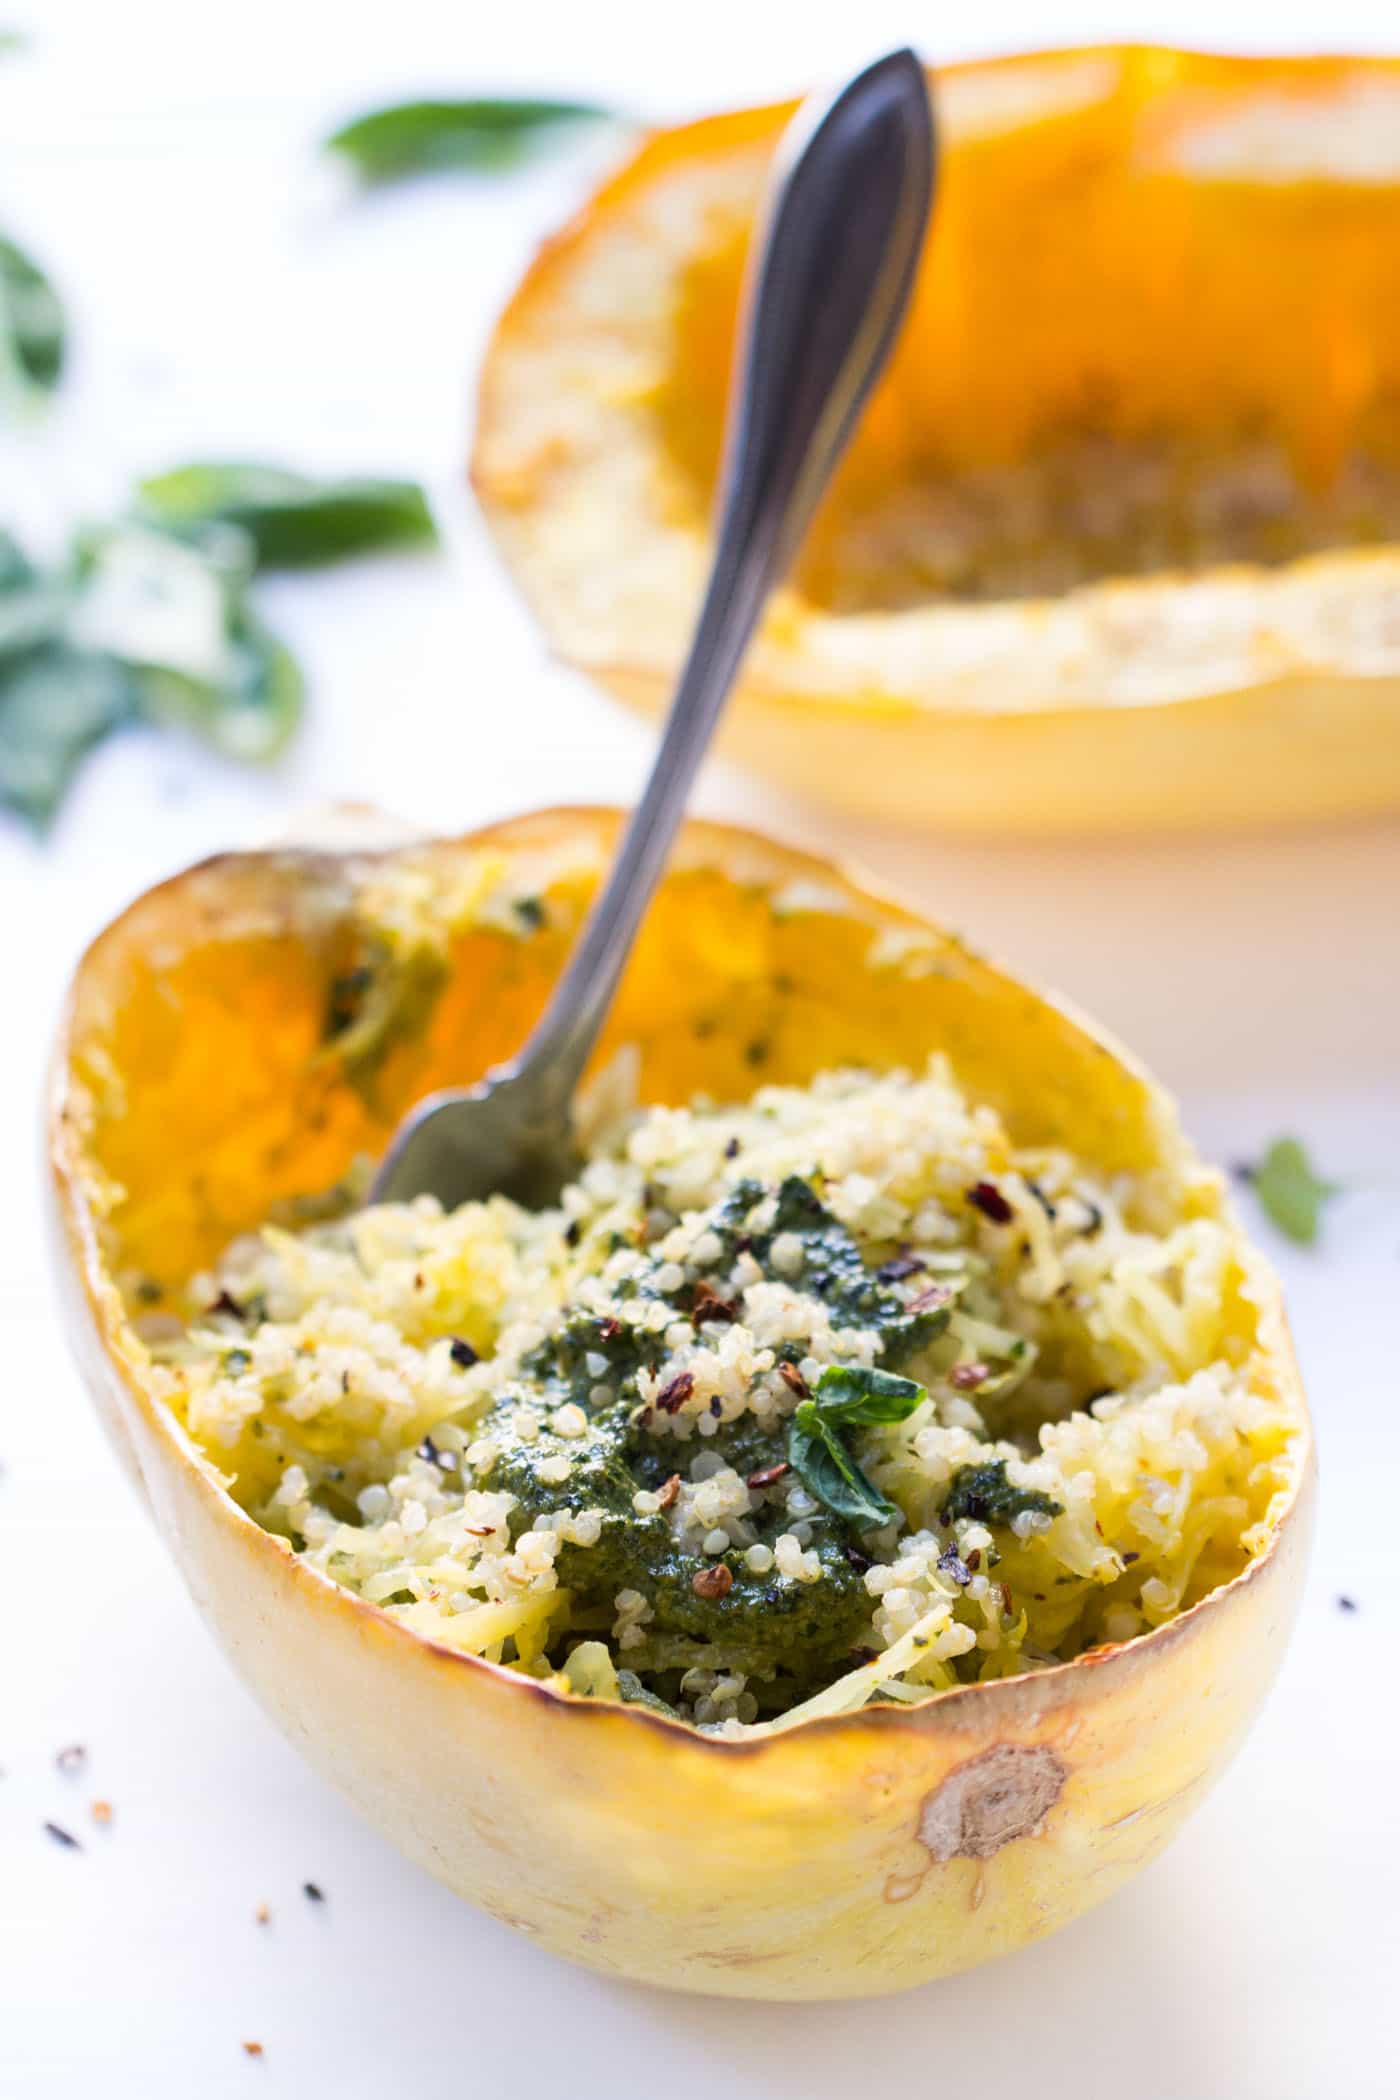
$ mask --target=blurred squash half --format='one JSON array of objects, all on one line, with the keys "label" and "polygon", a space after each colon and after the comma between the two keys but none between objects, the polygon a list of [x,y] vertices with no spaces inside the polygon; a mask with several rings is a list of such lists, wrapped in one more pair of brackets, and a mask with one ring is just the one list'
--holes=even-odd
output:
[{"label": "blurred squash half", "polygon": [[[91,947],[74,982],[54,1064],[50,1129],[63,1263],[88,1378],[107,1427],[202,1611],[248,1685],[309,1759],[423,1867],[542,1946],[612,1973],[712,1994],[817,1999],[894,1990],[1019,1947],[1112,1893],[1160,1849],[1237,1749],[1280,1662],[1304,1572],[1313,1488],[1306,1412],[1272,1271],[1241,1241],[1242,1284],[1231,1310],[1237,1359],[1286,1425],[1264,1545],[1233,1577],[1145,1637],[1028,1674],[741,1740],[708,1737],[639,1708],[589,1700],[430,1641],[322,1575],[253,1521],[159,1397],[142,1328],[156,1302],[237,1235],[381,1148],[396,1118],[425,1090],[470,1079],[516,1048],[542,1006],[617,837],[616,813],[554,810],[464,838],[378,853],[271,852],[218,858],[139,898]],[[635,1044],[644,1100],[747,1096],[754,1029],[770,1043],[765,1078],[799,1082],[843,1061],[888,1069],[946,1049],[972,1093],[998,1107],[1015,1142],[1067,1146],[1102,1173],[1154,1171],[1194,1214],[1229,1216],[1223,1188],[1180,1137],[1171,1103],[1112,1044],[927,921],[867,891],[832,866],[742,831],[691,823],[651,910],[599,1055]],[[429,953],[442,965],[429,998],[406,967],[401,1031],[383,1033],[373,1075],[323,1039],[333,983],[368,947],[390,968]],[[511,929],[511,899],[547,898],[548,922],[525,939]]]},{"label": "blurred squash half", "polygon": [[[1134,47],[1025,56],[940,70],[935,90],[943,150],[938,204],[911,316],[889,372],[748,662],[726,726],[731,754],[830,803],[952,830],[1056,834],[1251,823],[1382,810],[1400,804],[1400,62],[1347,58],[1243,59]],[[786,105],[723,115],[653,135],[537,257],[495,331],[482,376],[472,479],[499,544],[558,655],[649,712],[667,700],[702,583],[734,327],[747,241]]]}]

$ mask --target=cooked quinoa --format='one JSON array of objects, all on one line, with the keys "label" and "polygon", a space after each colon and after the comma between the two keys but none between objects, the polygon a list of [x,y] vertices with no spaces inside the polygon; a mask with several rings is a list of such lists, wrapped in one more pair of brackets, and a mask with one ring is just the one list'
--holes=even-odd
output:
[{"label": "cooked quinoa", "polygon": [[368,1208],[297,1234],[269,1226],[191,1284],[188,1331],[163,1347],[163,1390],[246,1509],[319,1570],[430,1638],[586,1694],[644,1703],[729,1734],[1040,1668],[1152,1629],[1243,1568],[1268,1536],[1270,1506],[1290,1482],[1288,1416],[1251,1378],[1247,1284],[1232,1231],[1169,1175],[1097,1177],[1064,1152],[1013,1149],[995,1112],[968,1099],[938,1059],[923,1074],[831,1072],[807,1087],[768,1086],[743,1105],[649,1108],[600,1138],[557,1210],[534,1214],[501,1197],[446,1213],[431,1199]]}]

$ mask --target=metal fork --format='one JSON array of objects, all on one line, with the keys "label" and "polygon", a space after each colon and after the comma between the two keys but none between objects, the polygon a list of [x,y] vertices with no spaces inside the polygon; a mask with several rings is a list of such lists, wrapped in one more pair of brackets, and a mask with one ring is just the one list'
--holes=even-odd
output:
[{"label": "metal fork", "polygon": [[448,1207],[499,1191],[533,1207],[553,1202],[578,1165],[570,1106],[666,859],[692,783],[767,597],[786,571],[889,353],[906,309],[932,203],[935,149],[927,81],[915,54],[905,48],[880,59],[831,97],[803,105],[781,142],[750,278],[729,410],[714,560],[693,639],[646,790],[626,830],[613,866],[545,1012],[518,1056],[469,1089],[438,1092],[419,1103],[399,1127],[371,1188],[372,1201],[405,1200],[430,1191]]}]

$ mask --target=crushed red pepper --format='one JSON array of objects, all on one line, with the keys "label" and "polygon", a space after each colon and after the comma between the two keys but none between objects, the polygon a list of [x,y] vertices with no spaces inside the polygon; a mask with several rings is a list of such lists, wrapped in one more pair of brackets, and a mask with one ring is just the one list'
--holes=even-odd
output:
[{"label": "crushed red pepper", "polygon": [[738,1316],[736,1306],[727,1300],[702,1278],[694,1286],[691,1314],[692,1321],[697,1325],[710,1322],[733,1323]]},{"label": "crushed red pepper", "polygon": [[786,1475],[791,1469],[787,1462],[777,1462],[761,1468],[747,1476],[746,1484],[749,1489],[762,1489],[772,1485]]},{"label": "crushed red pepper", "polygon": [[684,1369],[671,1378],[656,1397],[655,1405],[668,1415],[675,1414],[694,1391],[695,1382],[694,1373]]},{"label": "crushed red pepper", "polygon": [[697,1570],[691,1581],[692,1592],[699,1598],[706,1601],[718,1601],[727,1596],[733,1585],[734,1580],[733,1571],[723,1561]]},{"label": "crushed red pepper", "polygon": [[810,1388],[799,1368],[790,1362],[785,1361],[779,1364],[779,1375],[782,1381],[799,1400],[810,1397]]},{"label": "crushed red pepper", "polygon": [[1007,1198],[993,1182],[981,1179],[966,1191],[966,1200],[992,1223],[1006,1225],[1013,1221],[1014,1211]]}]

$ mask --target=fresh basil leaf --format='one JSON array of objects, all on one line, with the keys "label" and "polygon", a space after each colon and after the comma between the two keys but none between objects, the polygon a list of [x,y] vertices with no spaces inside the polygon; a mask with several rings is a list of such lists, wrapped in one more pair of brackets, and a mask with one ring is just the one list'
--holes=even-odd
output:
[{"label": "fresh basil leaf", "polygon": [[926,1389],[912,1380],[879,1370],[845,1366],[827,1366],[816,1385],[814,1401],[803,1404],[814,1406],[824,1421],[847,1426],[869,1426],[902,1422],[927,1398]]},{"label": "fresh basil leaf", "polygon": [[62,306],[51,284],[36,264],[14,243],[0,236],[0,373],[8,368],[12,382],[11,392],[51,391],[61,375],[64,353],[65,324]]},{"label": "fresh basil leaf", "polygon": [[184,531],[217,523],[236,525],[250,536],[259,566],[287,568],[319,565],[373,551],[435,543],[437,531],[422,488],[412,481],[385,479],[320,480],[277,467],[255,463],[194,463],[141,482],[138,493],[142,510],[160,526]]},{"label": "fresh basil leaf", "polygon": [[1316,1173],[1300,1140],[1284,1137],[1271,1144],[1256,1167],[1247,1175],[1268,1218],[1287,1238],[1302,1246],[1316,1243],[1323,1205],[1340,1192],[1340,1185],[1323,1179]]},{"label": "fresh basil leaf", "polygon": [[340,128],[325,141],[326,149],[347,158],[365,183],[381,183],[419,174],[456,168],[492,169],[515,164],[548,135],[566,127],[606,119],[613,113],[597,104],[552,99],[473,98],[412,101],[368,112]]},{"label": "fresh basil leaf", "polygon": [[60,644],[41,649],[8,666],[0,665],[0,804],[15,811],[36,829],[43,830],[52,818],[84,755],[110,732],[128,722],[134,714],[134,691],[123,669],[106,656],[84,653]]},{"label": "fresh basil leaf", "polygon": [[835,1423],[823,1415],[816,1401],[802,1401],[788,1426],[788,1460],[811,1493],[829,1509],[866,1531],[894,1521],[899,1513],[897,1507],[875,1488],[848,1450]]}]

